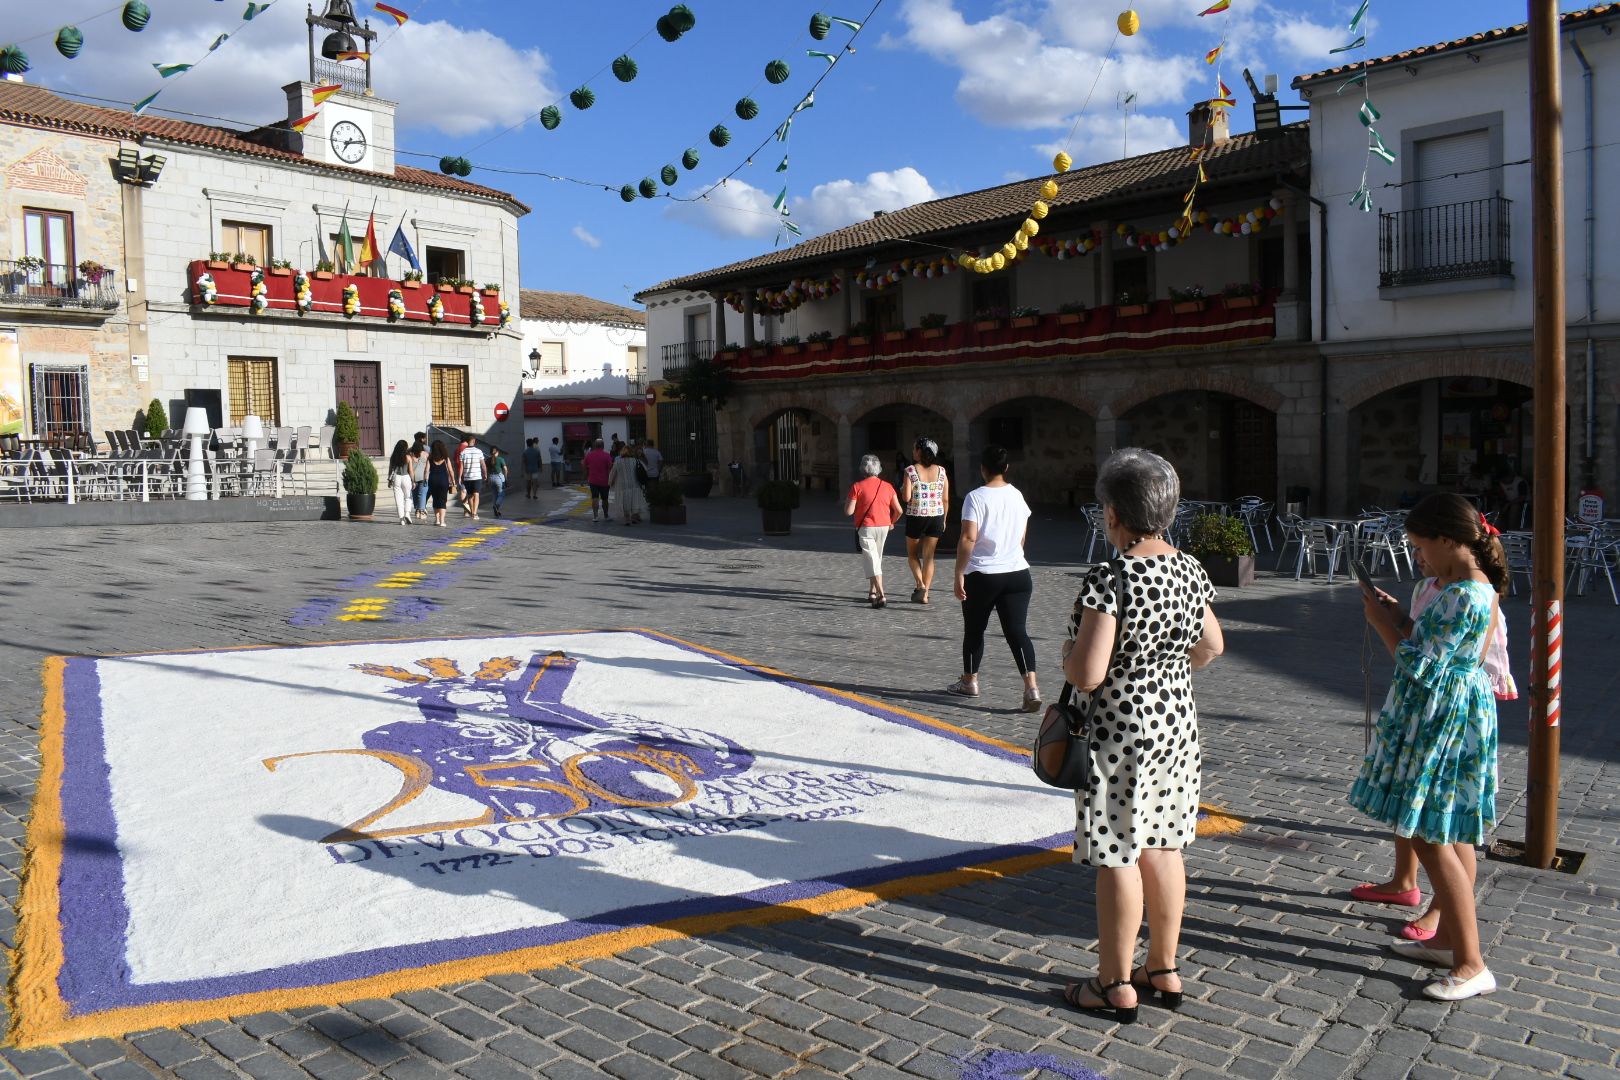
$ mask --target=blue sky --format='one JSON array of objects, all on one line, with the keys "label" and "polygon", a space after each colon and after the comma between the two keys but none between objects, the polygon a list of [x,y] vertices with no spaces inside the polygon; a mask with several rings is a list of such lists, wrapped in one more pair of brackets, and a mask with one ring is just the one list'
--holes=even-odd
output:
[{"label": "blue sky", "polygon": [[[1242,68],[1279,75],[1285,104],[1298,102],[1286,86],[1293,75],[1329,67],[1357,0],[1234,0],[1228,13],[1197,17],[1213,0],[1139,0],[1140,33],[1116,40],[1114,22],[1123,5],[1086,0],[882,0],[868,19],[872,1],[691,0],[698,25],[674,44],[652,31],[669,4],[643,0],[393,0],[413,21],[381,42],[373,61],[378,93],[399,102],[399,160],[433,169],[442,154],[466,155],[478,168],[470,179],[512,192],[535,209],[520,222],[524,287],[579,292],[617,302],[662,279],[770,251],[779,233],[771,203],[785,184],[795,220],[808,236],[899,206],[1049,172],[1053,151],[1066,146],[1079,165],[1161,148],[1184,138],[1185,110],[1215,89],[1203,54],[1224,38],[1223,75],[1239,99],[1234,130],[1250,126]],[[131,102],[159,86],[149,64],[198,57],[222,31],[234,37],[192,72],[167,84],[153,111],[186,110],[255,125],[284,115],[280,86],[307,74],[303,2],[281,0],[244,28],[241,0],[149,0],[154,20],[138,37],[120,27],[111,0],[62,0],[7,15],[7,41],[47,35],[27,44],[39,85]],[[1372,0],[1368,50],[1377,56],[1524,20],[1523,0]],[[839,51],[851,32],[836,24],[824,43],[811,40],[806,25],[815,11],[866,22],[852,53],[840,59],[792,127],[788,172],[775,172],[783,148],[774,141],[704,202],[620,201],[618,186],[652,177],[692,146],[702,159],[672,190],[677,196],[695,196],[745,161],[828,66],[805,50]],[[88,39],[78,60],[59,58],[48,37],[65,22],[78,23]],[[634,82],[621,85],[605,67],[627,50],[641,69]],[[596,105],[582,113],[567,103],[568,91],[584,83],[596,91]],[[564,115],[559,129],[546,132],[536,118],[542,106],[559,101]],[[772,59],[786,60],[792,75],[780,86],[763,81],[763,68]],[[756,120],[737,120],[732,106],[747,93],[761,106]],[[731,145],[716,150],[705,136],[719,122],[732,131]],[[1137,111],[1127,118],[1117,104],[1128,90],[1137,93]],[[369,0],[355,0],[355,11],[379,26]]]}]

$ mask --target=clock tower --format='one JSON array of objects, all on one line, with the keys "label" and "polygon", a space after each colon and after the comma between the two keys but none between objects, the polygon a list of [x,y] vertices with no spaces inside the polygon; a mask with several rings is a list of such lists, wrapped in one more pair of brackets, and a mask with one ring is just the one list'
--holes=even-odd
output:
[{"label": "clock tower", "polygon": [[[355,19],[350,0],[326,0],[326,10],[318,17],[311,8],[306,20],[309,33],[310,80],[284,86],[287,97],[289,126],[314,113],[314,118],[301,134],[292,131],[292,148],[308,159],[391,175],[394,171],[395,103],[374,96],[370,52],[378,33]],[[341,87],[318,106],[313,98],[316,88]],[[317,47],[317,27],[327,32]]]}]

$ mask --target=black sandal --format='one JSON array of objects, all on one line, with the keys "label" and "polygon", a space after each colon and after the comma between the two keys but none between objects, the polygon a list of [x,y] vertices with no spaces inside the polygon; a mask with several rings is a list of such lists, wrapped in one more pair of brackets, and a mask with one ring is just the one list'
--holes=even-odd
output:
[{"label": "black sandal", "polygon": [[[1079,1010],[1090,1014],[1109,1017],[1124,1025],[1136,1023],[1139,1005],[1124,1007],[1113,1005],[1107,995],[1114,989],[1132,985],[1129,979],[1114,982],[1104,986],[1097,977],[1081,982],[1069,983],[1061,994],[1066,1003]],[[1083,988],[1096,995],[1102,1004],[1088,1005],[1079,1001],[1079,993]]]},{"label": "black sandal", "polygon": [[1178,1010],[1182,1003],[1184,994],[1182,990],[1170,991],[1159,988],[1153,983],[1153,978],[1171,974],[1179,974],[1179,968],[1173,967],[1167,969],[1149,970],[1143,965],[1135,970],[1144,972],[1144,982],[1137,982],[1134,977],[1136,971],[1132,972],[1132,985],[1142,992],[1152,1001],[1156,994],[1159,1004],[1172,1011]]}]

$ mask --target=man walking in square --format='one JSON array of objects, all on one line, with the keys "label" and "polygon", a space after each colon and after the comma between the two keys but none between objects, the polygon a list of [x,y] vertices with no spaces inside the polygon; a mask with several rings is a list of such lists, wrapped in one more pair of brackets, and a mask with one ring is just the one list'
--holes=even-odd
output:
[{"label": "man walking in square", "polygon": [[642,457],[646,470],[649,482],[658,480],[661,474],[662,466],[662,453],[656,448],[654,440],[649,438],[645,442],[642,452]]},{"label": "man walking in square", "polygon": [[463,446],[458,459],[460,484],[463,492],[463,504],[469,517],[474,521],[479,520],[478,514],[479,500],[486,472],[484,454],[470,438]]},{"label": "man walking in square", "polygon": [[598,438],[593,441],[591,450],[586,453],[583,463],[591,496],[593,521],[609,519],[609,507],[610,475],[614,459],[604,448],[603,440]]},{"label": "man walking in square", "polygon": [[529,438],[526,442],[523,454],[523,460],[526,482],[526,497],[530,500],[536,499],[541,477],[542,456],[538,444],[538,438]]},{"label": "man walking in square", "polygon": [[564,453],[557,437],[553,437],[551,445],[548,449],[551,478],[551,486],[554,488],[562,485],[564,481]]}]

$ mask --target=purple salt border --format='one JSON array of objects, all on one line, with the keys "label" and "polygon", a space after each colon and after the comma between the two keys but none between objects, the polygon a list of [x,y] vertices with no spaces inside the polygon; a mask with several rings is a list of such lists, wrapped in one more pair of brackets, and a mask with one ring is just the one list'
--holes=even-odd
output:
[{"label": "purple salt border", "polygon": [[[400,571],[376,570],[359,574],[339,584],[338,589],[369,589],[377,586],[380,582],[395,576]],[[427,590],[446,588],[453,583],[459,575],[444,571],[435,571],[426,573],[410,585],[410,589]]]},{"label": "purple salt border", "polygon": [[[131,986],[123,952],[129,920],[105,755],[97,667],[97,658],[75,657],[67,659],[64,693],[65,718],[62,799],[64,826],[61,903],[64,962],[58,985],[72,1015],[177,1000],[203,1000],[271,990],[311,987],[453,961],[566,942],[668,920],[741,911],[799,901],[842,889],[869,887],[902,878],[942,872],[1061,847],[1073,838],[1069,830],[1023,843],[968,850],[926,860],[868,867],[807,881],[790,882],[733,896],[692,896],[670,902],[623,909],[549,926],[370,950],[241,975]],[[867,705],[655,634],[606,630],[536,634],[552,637],[594,633],[633,633],[856,709],[873,717],[941,736],[1004,760],[1023,762],[1024,755],[872,705]],[[285,648],[324,648],[330,645],[312,644]]]}]

